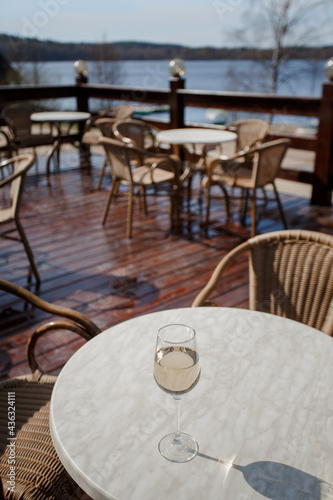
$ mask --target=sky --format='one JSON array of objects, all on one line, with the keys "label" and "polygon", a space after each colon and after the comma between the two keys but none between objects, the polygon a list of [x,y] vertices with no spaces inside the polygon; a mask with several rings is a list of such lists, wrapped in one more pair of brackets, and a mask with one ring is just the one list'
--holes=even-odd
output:
[{"label": "sky", "polygon": [[[228,34],[230,27],[242,26],[246,22],[245,9],[251,0],[92,0],[10,0],[0,0],[3,6],[0,22],[0,33],[31,38],[64,42],[91,42],[142,41],[158,43],[172,43],[195,47],[208,46],[219,47],[234,45]],[[323,31],[319,44],[328,45],[333,43],[333,30]],[[330,5],[322,16],[318,15],[318,23],[321,24],[324,17],[333,21],[333,2],[330,0]],[[262,0],[263,7],[267,0]]]}]

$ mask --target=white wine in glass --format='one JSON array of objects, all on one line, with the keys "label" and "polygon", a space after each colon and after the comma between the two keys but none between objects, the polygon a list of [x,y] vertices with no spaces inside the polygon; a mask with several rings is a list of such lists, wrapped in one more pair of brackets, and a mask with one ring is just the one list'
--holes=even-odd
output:
[{"label": "white wine in glass", "polygon": [[162,456],[173,462],[185,462],[190,460],[195,457],[198,452],[198,445],[195,439],[190,435],[180,431],[180,403],[182,395],[192,390],[199,380],[200,374],[200,364],[195,330],[188,326],[180,324],[171,324],[163,327],[158,331],[155,354],[154,365],[154,377],[157,384],[164,391],[172,395],[175,401],[177,410],[177,428],[176,432],[166,435],[159,443],[159,450]]}]

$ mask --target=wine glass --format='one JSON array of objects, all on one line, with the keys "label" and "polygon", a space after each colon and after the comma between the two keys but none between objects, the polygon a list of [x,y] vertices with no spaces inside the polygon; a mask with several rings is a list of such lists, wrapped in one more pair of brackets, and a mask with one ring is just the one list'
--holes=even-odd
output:
[{"label": "wine glass", "polygon": [[157,384],[164,391],[172,395],[176,403],[177,415],[177,430],[173,433],[171,433],[162,438],[158,447],[162,456],[173,462],[186,462],[194,458],[198,452],[198,445],[194,437],[180,431],[180,404],[182,395],[191,390],[198,382],[200,375],[200,365],[195,330],[188,326],[180,324],[170,324],[159,329],[157,336],[154,364],[154,377]]}]

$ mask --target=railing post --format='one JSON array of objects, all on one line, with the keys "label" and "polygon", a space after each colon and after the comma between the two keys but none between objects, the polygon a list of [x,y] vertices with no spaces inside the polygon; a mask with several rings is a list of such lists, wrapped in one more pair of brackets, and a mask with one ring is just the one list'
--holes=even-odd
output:
[{"label": "railing post", "polygon": [[180,89],[184,89],[185,85],[185,79],[178,77],[171,77],[170,80],[170,128],[184,128],[184,108],[183,101],[181,97],[176,91]]},{"label": "railing post", "polygon": [[[86,94],[81,86],[83,84],[88,83],[88,79],[86,75],[77,75],[76,79],[77,91],[76,95],[77,105],[77,111],[89,112],[89,106],[87,94]],[[80,156],[80,167],[83,168],[91,169],[91,162],[90,149],[88,145],[83,143],[80,140],[80,146],[79,150]],[[80,122],[78,126],[79,128],[79,132],[80,138],[84,132],[85,124]]]},{"label": "railing post", "polygon": [[87,76],[83,75],[78,75],[76,78],[77,92],[76,96],[77,104],[77,110],[80,111],[88,112],[89,110],[89,106],[87,94],[85,93],[83,87],[82,89],[81,85],[89,82]]},{"label": "railing post", "polygon": [[314,169],[314,180],[312,193],[311,204],[315,204],[325,206],[331,206],[332,191],[333,183],[332,184],[333,172],[333,82],[327,82],[323,84],[322,99],[319,114],[319,121],[317,139],[315,164]]}]

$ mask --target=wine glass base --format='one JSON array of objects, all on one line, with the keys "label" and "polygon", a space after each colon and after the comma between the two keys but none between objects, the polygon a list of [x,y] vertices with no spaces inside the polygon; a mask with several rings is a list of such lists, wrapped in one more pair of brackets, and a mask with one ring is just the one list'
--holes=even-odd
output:
[{"label": "wine glass base", "polygon": [[171,433],[162,438],[158,446],[159,451],[162,456],[168,460],[172,462],[183,463],[192,460],[197,454],[199,450],[199,446],[195,439],[191,436],[185,433],[181,433],[177,436],[173,433]]}]

